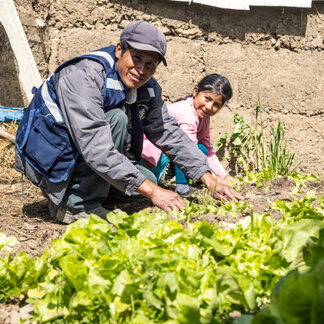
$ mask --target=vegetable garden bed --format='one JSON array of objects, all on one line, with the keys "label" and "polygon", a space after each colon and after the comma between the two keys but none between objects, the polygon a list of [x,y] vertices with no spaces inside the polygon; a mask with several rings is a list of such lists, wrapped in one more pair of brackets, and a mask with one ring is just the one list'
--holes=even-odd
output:
[{"label": "vegetable garden bed", "polygon": [[[305,255],[315,255],[311,247],[321,246],[318,240],[324,224],[323,199],[324,185],[314,177],[296,175],[292,177],[282,177],[263,184],[244,184],[241,189],[246,198],[244,202],[221,205],[203,194],[198,201],[189,203],[185,211],[180,214],[175,212],[168,215],[151,206],[130,216],[121,209],[129,211],[130,205],[122,205],[108,216],[109,221],[114,224],[116,231],[112,231],[108,224],[95,217],[88,221],[80,221],[69,226],[62,238],[55,239],[51,244],[51,249],[32,258],[25,253],[17,254],[34,241],[30,239],[14,247],[14,257],[5,256],[0,262],[2,301],[22,305],[30,302],[34,308],[34,321],[61,323],[231,323],[236,316],[236,323],[250,323],[252,317],[238,317],[242,314],[253,314],[270,302],[270,295],[280,278],[285,276],[291,271],[298,268],[303,272],[307,271],[306,261],[311,266],[310,258],[305,259]],[[309,301],[300,317],[303,321],[295,323],[310,323],[314,312],[309,310],[319,306],[320,298],[308,299]],[[36,218],[27,218],[27,222],[34,227]],[[309,275],[309,282],[314,288],[314,276]],[[45,214],[46,206],[39,204],[39,210]],[[271,323],[292,323],[287,321]],[[57,236],[64,231],[63,226]],[[8,305],[1,308],[8,310]],[[319,307],[317,314],[322,314]]]}]

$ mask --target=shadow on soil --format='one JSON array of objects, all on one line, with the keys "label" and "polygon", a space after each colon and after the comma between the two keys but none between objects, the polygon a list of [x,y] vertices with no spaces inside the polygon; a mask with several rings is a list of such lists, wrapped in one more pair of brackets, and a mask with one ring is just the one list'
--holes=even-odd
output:
[{"label": "shadow on soil", "polygon": [[41,218],[46,221],[50,222],[54,222],[56,223],[55,219],[54,219],[50,216],[48,207],[47,198],[36,202],[24,204],[23,209],[23,214],[29,218]]},{"label": "shadow on soil", "polygon": [[[29,203],[24,204],[22,211],[25,216],[31,219],[34,218],[40,218],[44,221],[51,223],[56,223],[61,224],[52,217],[50,216],[48,206],[47,199],[42,200],[37,202]],[[149,207],[153,207],[153,204],[149,200],[145,199],[134,199],[131,201],[122,201],[118,203],[112,203],[110,202],[103,205],[109,211],[114,211],[118,210],[126,212],[128,214],[132,214],[141,210]]]}]

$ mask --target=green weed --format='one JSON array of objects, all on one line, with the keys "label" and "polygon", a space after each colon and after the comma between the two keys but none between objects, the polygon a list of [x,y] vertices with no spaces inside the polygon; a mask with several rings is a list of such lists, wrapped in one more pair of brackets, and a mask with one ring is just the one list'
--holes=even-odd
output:
[{"label": "green weed", "polygon": [[255,123],[247,122],[238,114],[234,113],[234,121],[233,132],[230,137],[226,132],[217,142],[215,146],[219,148],[223,148],[225,152],[223,159],[227,160],[234,169],[236,174],[240,174],[243,176],[247,176],[252,173],[261,173],[260,178],[266,181],[282,176],[286,175],[292,170],[292,166],[295,154],[290,152],[287,148],[284,140],[285,130],[283,122],[279,121],[276,128],[272,127],[270,133],[271,136],[268,147],[265,143],[264,130],[262,112],[270,113],[262,106],[259,95],[256,106]]}]

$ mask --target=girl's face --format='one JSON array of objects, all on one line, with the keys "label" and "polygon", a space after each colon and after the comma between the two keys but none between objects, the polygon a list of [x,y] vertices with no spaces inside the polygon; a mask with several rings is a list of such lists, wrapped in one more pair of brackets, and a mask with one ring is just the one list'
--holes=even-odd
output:
[{"label": "girl's face", "polygon": [[223,102],[222,95],[216,94],[211,91],[201,91],[198,93],[196,88],[195,87],[193,94],[193,104],[199,118],[200,119],[202,119],[213,116],[217,113],[217,111],[221,109],[223,105]]}]

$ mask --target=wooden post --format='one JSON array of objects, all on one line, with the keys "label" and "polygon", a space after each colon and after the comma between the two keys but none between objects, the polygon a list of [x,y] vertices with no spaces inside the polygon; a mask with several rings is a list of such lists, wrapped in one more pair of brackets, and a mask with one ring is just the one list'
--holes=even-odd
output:
[{"label": "wooden post", "polygon": [[16,57],[19,69],[19,78],[29,103],[31,101],[33,96],[31,92],[33,86],[39,87],[41,85],[42,81],[30,47],[24,31],[13,0],[0,0],[0,20],[6,32],[12,49]]},{"label": "wooden post", "polygon": [[15,136],[12,135],[0,128],[0,136],[9,140],[14,143],[15,141]]}]

